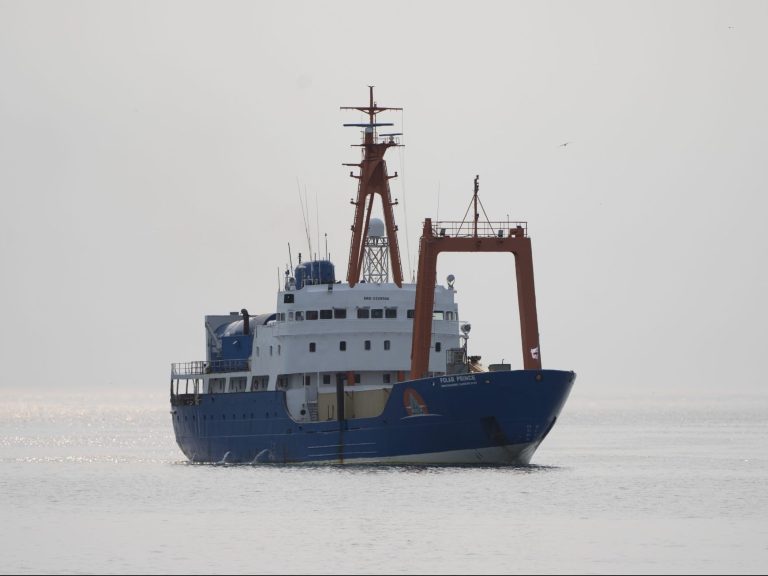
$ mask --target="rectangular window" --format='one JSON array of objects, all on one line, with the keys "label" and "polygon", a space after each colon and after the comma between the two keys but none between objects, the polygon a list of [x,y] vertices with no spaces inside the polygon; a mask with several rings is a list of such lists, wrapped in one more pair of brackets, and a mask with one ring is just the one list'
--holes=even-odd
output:
[{"label": "rectangular window", "polygon": [[295,314],[295,320],[298,321],[302,321],[304,320],[302,311],[296,311]]},{"label": "rectangular window", "polygon": [[385,309],[385,318],[390,319],[396,319],[397,317],[397,308],[396,308],[389,307]]},{"label": "rectangular window", "polygon": [[284,303],[294,303],[294,294],[286,294],[288,293],[284,294]]},{"label": "rectangular window", "polygon": [[384,350],[390,350],[390,340],[385,340],[384,343]]},{"label": "rectangular window", "polygon": [[251,383],[251,390],[256,391],[262,389],[267,389],[268,382],[268,378],[267,374],[262,376],[253,376]]},{"label": "rectangular window", "polygon": [[364,349],[367,350],[371,350],[371,341],[369,340],[365,340],[364,343]]},{"label": "rectangular window", "polygon": [[436,342],[435,346],[435,350],[436,352],[440,352],[441,350],[441,342]]},{"label": "rectangular window", "polygon": [[357,318],[360,319],[366,319],[370,317],[370,309],[368,308],[358,308],[357,311]]},{"label": "rectangular window", "polygon": [[316,343],[314,342],[310,342],[309,345],[309,352],[314,353],[316,350]]},{"label": "rectangular window", "polygon": [[347,312],[346,308],[334,308],[333,311],[335,320],[336,319],[343,319],[347,318]]},{"label": "rectangular window", "polygon": [[329,374],[323,374],[322,380],[323,384],[328,385],[331,383],[331,375]]},{"label": "rectangular window", "polygon": [[279,356],[280,354],[281,356],[281,345],[278,345],[277,351]]},{"label": "rectangular window", "polygon": [[454,312],[452,311],[446,311],[445,315],[445,319],[450,321],[454,320]]},{"label": "rectangular window", "polygon": [[442,311],[433,311],[433,319],[436,320],[443,320],[444,318],[444,312]]},{"label": "rectangular window", "polygon": [[318,311],[316,310],[310,310],[306,311],[306,320],[318,320]]},{"label": "rectangular window", "polygon": [[209,393],[223,393],[225,389],[226,383],[226,378],[211,378],[209,381]]},{"label": "rectangular window", "polygon": [[304,382],[305,386],[310,386],[311,384],[311,377],[310,375],[306,375],[304,379]]},{"label": "rectangular window", "polygon": [[346,351],[346,341],[340,341],[339,343],[339,347],[340,351]]},{"label": "rectangular window", "polygon": [[372,309],[371,312],[371,318],[378,319],[384,318],[383,317],[383,309]]},{"label": "rectangular window", "polygon": [[324,310],[320,310],[320,319],[323,320],[328,319],[332,319],[333,315],[333,311],[330,309],[326,309]]},{"label": "rectangular window", "polygon": [[270,356],[274,355],[273,354],[273,347],[274,346],[270,345]]},{"label": "rectangular window", "polygon": [[361,380],[361,376],[359,373],[355,373],[354,376],[354,380],[355,384],[360,384]]},{"label": "rectangular window", "polygon": [[288,314],[288,321],[293,321],[294,319],[294,313],[293,311],[289,311]]},{"label": "rectangular window", "polygon": [[389,373],[384,373],[383,376],[383,383],[387,384],[391,383],[391,374]]},{"label": "rectangular window", "polygon": [[244,392],[246,387],[247,377],[231,377],[230,379],[230,383],[229,392]]},{"label": "rectangular window", "polygon": [[407,318],[409,319],[413,319],[414,317],[414,311],[413,309],[409,309],[408,311],[407,309]]}]

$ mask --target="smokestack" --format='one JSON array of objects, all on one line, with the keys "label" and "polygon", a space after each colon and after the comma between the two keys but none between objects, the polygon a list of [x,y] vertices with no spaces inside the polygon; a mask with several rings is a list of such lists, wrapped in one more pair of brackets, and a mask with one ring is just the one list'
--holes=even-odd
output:
[{"label": "smokestack", "polygon": [[248,310],[244,308],[240,311],[243,317],[243,334],[246,335],[250,334],[249,317]]}]

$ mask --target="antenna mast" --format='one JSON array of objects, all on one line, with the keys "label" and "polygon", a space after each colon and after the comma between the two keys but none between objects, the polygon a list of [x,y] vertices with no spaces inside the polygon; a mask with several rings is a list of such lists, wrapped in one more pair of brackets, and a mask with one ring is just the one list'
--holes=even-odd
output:
[{"label": "antenna mast", "polygon": [[389,242],[390,260],[394,282],[398,287],[402,286],[402,270],[392,206],[398,203],[391,200],[389,179],[397,177],[397,172],[392,176],[388,175],[384,155],[389,147],[401,146],[397,138],[402,133],[377,134],[377,128],[383,126],[392,126],[392,123],[376,123],[376,114],[388,110],[403,110],[399,108],[378,107],[373,97],[373,86],[369,86],[369,105],[361,107],[341,107],[342,110],[356,110],[368,114],[368,123],[360,123],[344,124],[345,127],[356,127],[363,128],[363,143],[356,145],[362,147],[362,159],[360,163],[343,165],[359,168],[359,174],[350,171],[350,176],[359,180],[357,199],[351,203],[356,206],[352,234],[348,267],[347,280],[350,286],[356,285],[360,280],[365,250],[362,239],[367,238],[374,198],[377,193],[381,198],[385,225]]}]

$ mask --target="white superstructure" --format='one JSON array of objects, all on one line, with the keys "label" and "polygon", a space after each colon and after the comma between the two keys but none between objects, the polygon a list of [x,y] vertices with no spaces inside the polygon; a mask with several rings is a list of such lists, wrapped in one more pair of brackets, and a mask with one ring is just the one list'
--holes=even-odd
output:
[{"label": "white superstructure", "polygon": [[[376,284],[363,282],[353,287],[345,283],[305,285],[297,290],[293,278],[277,296],[276,314],[249,316],[248,332],[243,330],[244,319],[241,314],[206,316],[207,350],[206,363],[176,364],[171,378],[186,380],[199,394],[285,389],[289,412],[297,420],[310,419],[321,395],[334,393],[339,380],[350,393],[377,390],[387,391],[394,383],[408,379],[410,371],[415,284]],[[436,287],[429,372],[439,375],[446,373],[446,352],[460,347],[458,308],[454,298],[456,293],[452,284]],[[252,345],[248,360],[219,360],[223,339],[229,348]]]}]

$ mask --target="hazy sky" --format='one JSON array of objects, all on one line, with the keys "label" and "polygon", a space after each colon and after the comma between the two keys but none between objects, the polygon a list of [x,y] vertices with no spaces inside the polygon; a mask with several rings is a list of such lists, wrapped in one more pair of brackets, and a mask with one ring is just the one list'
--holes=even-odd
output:
[{"label": "hazy sky", "polygon": [[[415,266],[423,218],[461,219],[470,199],[474,175],[480,174],[481,199],[491,219],[528,220],[533,246],[544,367],[576,370],[579,375],[574,393],[689,391],[705,388],[710,394],[762,391],[765,348],[768,343],[766,200],[768,177],[768,3],[764,2],[146,2],[0,2],[0,140],[1,386],[166,388],[171,362],[204,358],[203,315],[247,308],[253,313],[274,311],[278,269],[288,261],[287,246],[307,254],[296,180],[310,199],[313,239],[326,235],[339,277],[345,277],[356,183],[340,163],[358,160],[358,132],[340,125],[360,118],[338,107],[365,104],[368,84],[375,84],[378,104],[405,108],[388,118],[404,130],[405,149],[389,151],[389,168],[403,176],[392,183],[406,277]],[[473,323],[471,349],[485,360],[521,364],[512,257],[441,256],[439,278],[454,273],[462,317]]]}]

